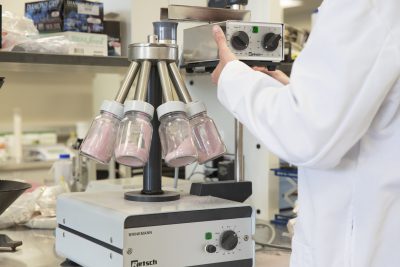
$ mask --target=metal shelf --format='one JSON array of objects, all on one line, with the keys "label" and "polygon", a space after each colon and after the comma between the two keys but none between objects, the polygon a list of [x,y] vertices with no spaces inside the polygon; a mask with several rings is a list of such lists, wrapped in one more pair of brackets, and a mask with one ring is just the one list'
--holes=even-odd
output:
[{"label": "metal shelf", "polygon": [[[129,66],[129,62],[127,58],[123,57],[82,56],[72,55],[46,54],[19,52],[4,52],[0,52],[0,70],[9,71],[16,71],[27,70],[31,71],[52,70],[57,70],[65,68],[79,70],[85,69],[87,71],[106,72],[121,71],[119,70],[114,70],[111,68],[122,68],[124,69]],[[33,68],[32,65],[36,65]]]}]

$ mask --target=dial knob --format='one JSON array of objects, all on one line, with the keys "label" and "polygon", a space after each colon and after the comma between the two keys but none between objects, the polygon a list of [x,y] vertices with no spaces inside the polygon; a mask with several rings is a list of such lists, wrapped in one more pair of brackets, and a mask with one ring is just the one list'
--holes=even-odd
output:
[{"label": "dial knob", "polygon": [[233,34],[231,38],[231,43],[234,49],[239,50],[243,50],[247,48],[249,44],[250,39],[247,33],[243,31],[238,31]]},{"label": "dial knob", "polygon": [[271,52],[277,49],[282,38],[283,37],[279,34],[277,34],[270,32],[272,33],[269,33],[264,36],[263,45],[264,49]]},{"label": "dial knob", "polygon": [[220,243],[221,247],[226,250],[230,251],[234,249],[235,249],[238,244],[239,239],[237,235],[234,231],[230,230],[223,232],[221,236]]},{"label": "dial knob", "polygon": [[209,244],[209,246],[208,244],[205,248],[206,252],[211,253],[216,253],[217,249],[214,245]]}]

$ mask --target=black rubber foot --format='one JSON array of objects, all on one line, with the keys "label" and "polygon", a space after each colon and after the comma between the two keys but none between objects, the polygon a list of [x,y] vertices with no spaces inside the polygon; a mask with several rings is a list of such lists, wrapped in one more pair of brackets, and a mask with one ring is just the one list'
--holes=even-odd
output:
[{"label": "black rubber foot", "polygon": [[148,195],[144,194],[143,195],[141,191],[133,191],[129,192],[126,192],[123,197],[127,200],[131,201],[144,202],[162,202],[175,201],[180,199],[180,194],[176,192],[168,191],[164,191],[164,193],[163,194],[155,195]]},{"label": "black rubber foot", "polygon": [[67,259],[59,266],[66,267],[80,267],[82,266],[68,259]]},{"label": "black rubber foot", "polygon": [[233,201],[239,202],[243,202],[247,200],[252,194],[252,183],[249,181],[238,182],[234,181],[223,181],[221,182],[214,182],[196,183],[192,183],[191,188],[190,194],[200,196],[211,196]]},{"label": "black rubber foot", "polygon": [[6,235],[1,234],[0,237],[0,248],[8,248],[15,252],[17,247],[22,245],[22,241],[14,241]]}]

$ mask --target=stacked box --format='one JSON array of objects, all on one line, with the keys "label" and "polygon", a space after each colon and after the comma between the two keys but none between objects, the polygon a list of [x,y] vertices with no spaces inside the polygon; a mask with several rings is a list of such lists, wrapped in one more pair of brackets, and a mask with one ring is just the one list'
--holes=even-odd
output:
[{"label": "stacked box", "polygon": [[104,16],[104,9],[102,3],[79,0],[48,0],[44,1],[30,2],[25,4],[25,16],[33,20],[36,26],[41,33],[69,31],[96,33],[102,33],[104,28],[103,22]]},{"label": "stacked box", "polygon": [[79,0],[64,0],[63,23],[63,31],[73,31],[95,33],[103,33],[104,27],[103,20],[104,22],[104,12],[103,3],[94,2]]},{"label": "stacked box", "polygon": [[61,32],[59,33],[44,34],[43,37],[62,36],[66,39],[72,43],[69,45],[68,54],[70,55],[74,55],[97,56],[108,56],[107,45],[107,35],[103,34],[96,34],[76,32]]}]

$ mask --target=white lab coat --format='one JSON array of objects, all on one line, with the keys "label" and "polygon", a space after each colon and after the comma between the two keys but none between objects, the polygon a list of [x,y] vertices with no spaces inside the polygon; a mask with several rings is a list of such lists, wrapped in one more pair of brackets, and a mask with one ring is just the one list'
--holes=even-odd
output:
[{"label": "white lab coat", "polygon": [[320,10],[319,17],[306,47],[294,64],[290,85],[284,86],[264,74],[254,71],[239,61],[230,62],[222,72],[218,86],[218,96],[221,103],[229,110],[274,153],[299,167],[299,215],[295,229],[291,267],[400,267],[400,22],[400,0],[325,0]]}]

